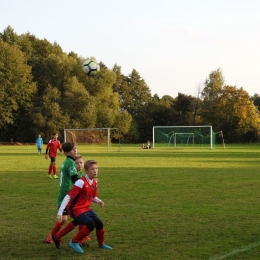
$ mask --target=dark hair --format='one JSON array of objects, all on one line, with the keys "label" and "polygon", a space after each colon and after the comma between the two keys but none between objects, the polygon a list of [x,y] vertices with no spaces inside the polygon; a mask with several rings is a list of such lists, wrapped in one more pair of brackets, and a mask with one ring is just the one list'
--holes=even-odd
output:
[{"label": "dark hair", "polygon": [[62,150],[65,152],[70,152],[75,146],[76,145],[72,142],[65,142],[67,143],[63,143],[62,146]]}]

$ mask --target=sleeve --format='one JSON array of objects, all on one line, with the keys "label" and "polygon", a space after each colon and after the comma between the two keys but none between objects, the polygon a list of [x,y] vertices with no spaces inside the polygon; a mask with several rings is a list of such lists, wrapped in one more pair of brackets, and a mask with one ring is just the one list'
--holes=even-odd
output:
[{"label": "sleeve", "polygon": [[73,175],[72,177],[71,175],[71,179],[73,183],[74,183],[79,179],[77,175]]},{"label": "sleeve", "polygon": [[99,203],[101,201],[98,197],[94,197],[92,200],[92,202],[97,203]]},{"label": "sleeve", "polygon": [[64,197],[64,198],[59,208],[57,215],[58,215],[62,216],[63,212],[64,208],[65,209],[71,198],[68,194]]},{"label": "sleeve", "polygon": [[70,200],[75,198],[81,191],[82,188],[84,184],[83,180],[81,180],[79,179],[74,185],[67,195],[64,198],[62,202],[60,207],[59,208],[57,216],[58,215],[62,215],[63,211],[68,204]]}]

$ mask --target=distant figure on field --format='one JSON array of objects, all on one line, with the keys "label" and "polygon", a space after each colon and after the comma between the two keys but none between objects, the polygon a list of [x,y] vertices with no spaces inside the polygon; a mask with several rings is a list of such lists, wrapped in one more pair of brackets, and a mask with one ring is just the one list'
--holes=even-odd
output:
[{"label": "distant figure on field", "polygon": [[145,146],[145,144],[142,144],[142,149],[151,149],[151,144],[149,140],[148,140]]},{"label": "distant figure on field", "polygon": [[38,155],[41,155],[42,152],[43,140],[41,137],[41,135],[39,134],[37,139],[36,140],[36,146],[38,150]]}]

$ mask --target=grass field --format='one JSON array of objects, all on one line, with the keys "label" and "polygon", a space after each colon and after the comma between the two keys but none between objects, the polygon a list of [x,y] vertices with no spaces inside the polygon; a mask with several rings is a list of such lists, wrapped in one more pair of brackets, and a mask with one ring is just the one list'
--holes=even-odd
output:
[{"label": "grass field", "polygon": [[[260,259],[260,208],[259,204],[260,186],[260,152],[259,145],[226,145],[225,151],[221,145],[212,150],[206,149],[160,149],[142,150],[139,145],[121,145],[120,152],[107,152],[102,149],[96,151],[83,146],[79,146],[79,153],[86,159],[96,159],[99,163],[99,196],[105,203],[104,209],[93,204],[93,208],[105,224],[106,234],[106,243],[114,248],[110,251],[98,249],[95,234],[91,234],[90,248],[86,249],[84,255],[77,254],[68,246],[68,242],[74,235],[76,230],[63,238],[64,243],[59,251],[52,245],[42,243],[55,223],[57,210],[56,199],[58,188],[58,180],[46,178],[49,161],[42,156],[38,156],[35,146],[0,146],[0,165],[1,183],[0,188],[1,204],[0,259],[91,259],[108,260],[171,259],[175,260],[202,259],[208,260],[229,259]],[[58,169],[66,156],[59,154],[57,158]]]}]

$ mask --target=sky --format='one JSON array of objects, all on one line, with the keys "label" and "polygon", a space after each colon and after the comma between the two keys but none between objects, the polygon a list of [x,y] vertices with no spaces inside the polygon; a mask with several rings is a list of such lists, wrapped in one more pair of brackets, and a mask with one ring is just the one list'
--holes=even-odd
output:
[{"label": "sky", "polygon": [[199,91],[203,89],[205,81],[211,72],[221,68],[226,85],[241,87],[251,96],[255,94],[260,94],[260,0],[118,0],[74,0],[46,0],[42,1],[34,0],[0,0],[0,33],[10,25],[16,34],[30,33],[41,39],[45,39],[52,43],[56,42],[66,54],[72,51],[84,58],[95,57],[97,61],[102,61],[110,70],[116,64],[121,67],[122,73],[127,76],[135,69],[145,81],[150,89],[152,95],[156,94],[160,97],[167,95],[176,97],[179,92],[188,95],[197,96]]}]

